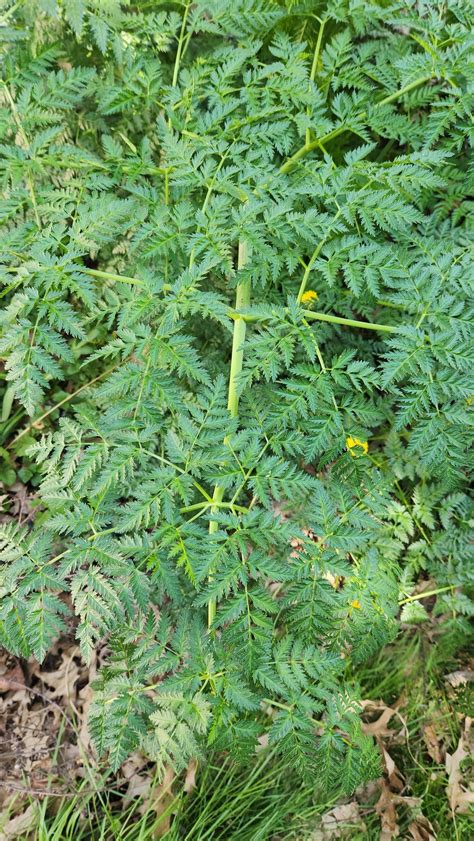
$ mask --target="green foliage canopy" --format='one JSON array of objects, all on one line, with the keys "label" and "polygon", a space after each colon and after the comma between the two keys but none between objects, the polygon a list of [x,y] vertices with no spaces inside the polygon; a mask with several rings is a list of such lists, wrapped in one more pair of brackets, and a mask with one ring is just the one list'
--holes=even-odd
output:
[{"label": "green foliage canopy", "polygon": [[2,180],[0,270],[3,300],[0,345],[8,382],[7,401],[22,405],[32,420],[48,412],[58,388],[70,382],[59,422],[37,439],[31,450],[42,467],[41,506],[33,528],[5,524],[1,531],[0,640],[14,654],[42,659],[73,613],[84,658],[105,638],[110,654],[98,677],[91,726],[97,747],[116,767],[139,745],[162,766],[182,767],[208,744],[245,758],[266,731],[297,769],[349,790],[374,771],[374,755],[358,719],[357,690],[345,680],[347,662],[360,663],[395,633],[399,597],[409,597],[419,570],[442,590],[438,610],[450,612],[460,627],[471,608],[463,587],[469,581],[469,500],[467,494],[473,354],[472,340],[471,209],[472,6],[464,0],[444,2],[201,0],[180,3],[106,0],[32,0],[6,4],[1,32],[3,73],[0,85],[0,168]]}]

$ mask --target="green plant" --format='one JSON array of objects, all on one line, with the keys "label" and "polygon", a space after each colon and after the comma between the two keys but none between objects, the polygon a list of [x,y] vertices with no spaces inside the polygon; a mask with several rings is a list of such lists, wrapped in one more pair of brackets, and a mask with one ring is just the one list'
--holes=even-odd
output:
[{"label": "green plant", "polygon": [[[44,657],[71,607],[85,659],[105,636],[111,653],[97,680],[91,727],[97,747],[116,766],[139,745],[163,768],[170,763],[179,769],[207,745],[246,758],[264,732],[296,768],[348,791],[377,769],[376,755],[360,728],[356,690],[345,677],[348,662],[361,663],[394,634],[399,596],[408,606],[421,600],[411,594],[419,572],[435,579],[439,610],[449,610],[460,627],[471,605],[461,589],[469,577],[467,472],[472,353],[469,337],[469,214],[470,24],[467,4],[331,2],[327,4],[211,0],[185,4],[31,0],[9,5],[5,14],[1,116],[4,234],[0,251],[5,300],[0,348],[16,398],[33,419],[51,417],[44,404],[55,382],[71,383],[72,392],[52,407],[69,409],[31,448],[44,468],[40,512],[32,530],[3,526],[1,640],[14,654]],[[405,620],[424,619],[407,607]]]},{"label": "green plant", "polygon": [[[332,804],[314,804],[314,787],[311,783],[289,777],[284,759],[273,755],[267,750],[254,758],[246,769],[237,765],[228,758],[211,757],[209,763],[198,769],[195,788],[189,793],[184,792],[179,780],[175,781],[176,794],[171,794],[169,787],[163,789],[155,782],[150,786],[150,804],[137,797],[125,805],[123,790],[106,779],[101,779],[101,790],[92,791],[88,782],[81,784],[76,795],[62,800],[46,799],[40,804],[31,801],[37,810],[31,829],[31,838],[35,841],[67,841],[89,839],[96,841],[147,841],[163,837],[165,841],[219,839],[261,841],[280,836],[293,839],[304,837],[302,832],[311,826],[317,816]],[[91,773],[95,779],[98,773],[95,768]]]}]

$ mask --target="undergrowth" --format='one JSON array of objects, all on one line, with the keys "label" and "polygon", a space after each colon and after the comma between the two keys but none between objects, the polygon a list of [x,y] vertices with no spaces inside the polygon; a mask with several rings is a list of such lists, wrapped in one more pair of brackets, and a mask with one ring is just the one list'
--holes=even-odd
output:
[{"label": "undergrowth", "polygon": [[[97,769],[89,769],[74,796],[59,799],[52,797],[31,801],[36,810],[29,838],[33,841],[150,841],[159,837],[169,841],[203,841],[207,839],[229,841],[311,841],[323,815],[336,805],[334,799],[325,799],[320,779],[304,782],[289,773],[284,759],[266,748],[243,768],[224,755],[216,755],[197,768],[191,790],[185,791],[181,777],[161,788],[155,771],[150,767],[153,795],[146,801],[139,797],[124,806],[124,791],[107,775],[98,775]],[[357,673],[363,698],[388,705],[400,702],[400,714],[407,732],[401,740],[396,737],[401,721],[393,720],[391,735],[384,734],[383,741],[404,783],[404,794],[419,801],[415,807],[410,800],[396,806],[400,838],[411,838],[409,827],[419,813],[429,821],[437,841],[468,841],[472,824],[470,814],[452,814],[447,794],[448,775],[442,762],[436,762],[428,752],[423,729],[435,724],[441,746],[453,753],[459,741],[463,717],[474,710],[473,690],[468,685],[452,691],[445,681],[447,670],[460,668],[469,662],[468,648],[448,653],[434,647],[425,631],[406,631]],[[380,817],[374,807],[380,792],[376,789],[358,792],[357,801],[364,827],[340,821],[333,836],[328,831],[324,838],[341,837],[357,841],[380,841]]]}]

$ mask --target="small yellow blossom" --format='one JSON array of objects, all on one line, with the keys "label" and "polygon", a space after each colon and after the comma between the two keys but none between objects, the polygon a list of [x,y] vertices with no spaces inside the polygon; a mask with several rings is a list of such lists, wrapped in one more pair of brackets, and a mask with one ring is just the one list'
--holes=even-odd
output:
[{"label": "small yellow blossom", "polygon": [[350,606],[353,608],[357,609],[361,609],[361,605],[359,600],[357,599],[355,599],[350,602]]},{"label": "small yellow blossom", "polygon": [[301,300],[301,302],[305,304],[310,304],[318,299],[318,294],[313,290],[308,290],[302,295]]},{"label": "small yellow blossom", "polygon": [[361,448],[364,455],[368,453],[368,441],[362,441],[355,437],[350,436],[346,438],[346,446],[352,456],[356,456],[356,448]]}]

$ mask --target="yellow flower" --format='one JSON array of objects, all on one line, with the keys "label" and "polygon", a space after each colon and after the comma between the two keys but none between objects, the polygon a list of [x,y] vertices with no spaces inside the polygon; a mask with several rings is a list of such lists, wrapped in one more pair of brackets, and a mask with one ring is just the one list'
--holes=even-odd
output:
[{"label": "yellow flower", "polygon": [[355,437],[350,436],[346,438],[346,446],[352,456],[356,456],[357,452],[357,448],[361,448],[364,455],[368,453],[368,441],[362,441]]},{"label": "yellow flower", "polygon": [[361,605],[359,600],[357,599],[355,599],[350,602],[350,606],[353,608],[357,609],[361,609]]},{"label": "yellow flower", "polygon": [[301,302],[305,304],[310,304],[314,301],[318,299],[318,294],[313,290],[308,290],[302,295],[301,300]]}]

